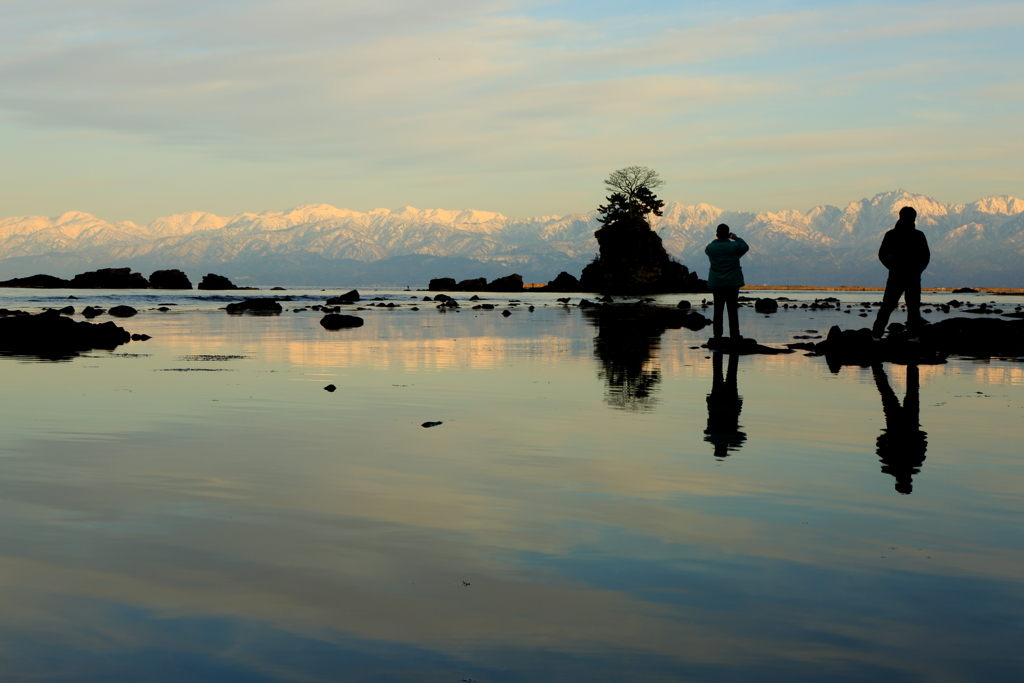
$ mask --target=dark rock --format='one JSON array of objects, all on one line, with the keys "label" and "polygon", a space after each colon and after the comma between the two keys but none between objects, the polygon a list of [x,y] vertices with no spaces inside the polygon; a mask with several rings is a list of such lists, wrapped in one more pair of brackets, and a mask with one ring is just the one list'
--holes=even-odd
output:
[{"label": "dark rock", "polygon": [[682,300],[677,304],[677,308],[683,310],[688,310],[692,307],[690,302],[686,300]]},{"label": "dark rock", "polygon": [[479,304],[473,307],[475,309],[492,310],[496,307],[495,306],[491,304]]},{"label": "dark rock", "polygon": [[580,308],[591,308],[601,305],[590,301],[587,299],[581,299],[577,305]]},{"label": "dark rock", "polygon": [[560,298],[556,299],[557,302],[565,304],[568,304],[571,299],[570,297],[563,297],[565,298]]},{"label": "dark rock", "polygon": [[47,359],[60,359],[75,356],[80,352],[92,349],[113,349],[122,344],[130,341],[130,334],[110,321],[100,324],[78,321],[58,315],[20,315],[0,318],[0,354],[29,355]]},{"label": "dark rock", "polygon": [[580,280],[565,271],[562,271],[552,280],[548,282],[546,286],[539,288],[541,291],[562,292],[577,292],[581,291]]},{"label": "dark rock", "polygon": [[535,307],[533,305],[529,305],[527,310],[530,312],[534,312],[535,311]]},{"label": "dark rock", "polygon": [[194,288],[186,274],[179,270],[175,269],[169,270],[159,270],[152,273],[149,280],[150,286],[157,289],[171,289],[190,290]]},{"label": "dark rock", "polygon": [[477,295],[472,295],[469,300],[472,301],[479,301],[480,299],[481,298]]},{"label": "dark rock", "polygon": [[777,312],[778,308],[778,304],[775,299],[769,298],[760,298],[755,301],[754,308],[756,312],[768,314]]},{"label": "dark rock", "polygon": [[330,384],[326,386],[325,385],[324,390],[330,392],[334,392],[337,388],[334,384]]},{"label": "dark rock", "polygon": [[979,293],[978,290],[968,287],[962,287],[964,288],[959,288],[952,290],[952,293],[957,294],[974,294]]},{"label": "dark rock", "polygon": [[0,317],[12,316],[19,315],[30,315],[29,313],[24,311],[18,310],[11,310],[3,308],[0,308]]},{"label": "dark rock", "polygon": [[235,290],[240,289],[226,277],[210,273],[204,276],[201,282],[198,284],[197,289],[202,290]]},{"label": "dark rock", "polygon": [[132,273],[130,268],[107,268],[75,275],[68,286],[78,288],[118,289],[139,288],[148,288],[151,284],[139,273]]},{"label": "dark rock", "polygon": [[146,341],[152,338],[151,336],[144,334],[131,334],[131,341]]},{"label": "dark rock", "polygon": [[327,299],[327,305],[341,305],[355,303],[361,300],[359,292],[356,290],[353,290],[341,295]]},{"label": "dark rock", "polygon": [[441,294],[437,294],[433,299],[433,301],[442,302],[448,301],[453,299],[449,295]]},{"label": "dark rock", "polygon": [[644,294],[707,291],[707,284],[685,266],[671,258],[664,248],[661,237],[653,231],[645,218],[638,215],[604,225],[594,233],[601,251],[596,259],[585,267],[580,278],[580,288],[584,291],[614,294]]},{"label": "dark rock", "polygon": [[44,274],[39,274],[23,278],[16,278],[9,280],[0,282],[0,287],[39,288],[66,288],[70,286],[70,281]]},{"label": "dark rock", "polygon": [[93,318],[99,316],[105,312],[103,309],[95,307],[90,306],[86,306],[82,311],[82,315],[87,318]]},{"label": "dark rock", "polygon": [[224,309],[230,314],[242,314],[247,313],[259,315],[276,315],[282,312],[283,308],[276,299],[270,298],[259,298],[255,299],[247,299],[241,302],[229,304]]},{"label": "dark rock", "polygon": [[425,296],[422,300],[424,302],[429,302],[433,300],[429,297]]},{"label": "dark rock", "polygon": [[119,305],[109,309],[109,315],[117,317],[131,317],[137,314],[137,310],[131,306],[123,305]]},{"label": "dark rock", "polygon": [[321,319],[320,323],[325,329],[334,330],[346,328],[353,328],[363,326],[364,322],[362,318],[355,316],[335,314],[328,314]]},{"label": "dark rock", "polygon": [[161,306],[157,308],[157,310],[162,312],[166,312],[170,310],[167,306]]},{"label": "dark rock", "polygon": [[425,428],[428,428],[438,426],[444,423],[441,421],[429,421],[428,422],[424,422],[421,426]]},{"label": "dark rock", "polygon": [[506,309],[502,311],[502,316],[507,317],[511,316],[513,314],[507,309]]},{"label": "dark rock", "polygon": [[451,291],[457,288],[456,281],[452,278],[438,278],[430,280],[428,287],[429,291]]},{"label": "dark rock", "polygon": [[508,276],[500,278],[494,280],[485,287],[486,291],[497,292],[504,292],[523,291],[523,280],[521,276],[517,274],[513,274]]},{"label": "dark rock", "polygon": [[67,306],[58,310],[63,315],[75,315],[75,308],[72,306]]},{"label": "dark rock", "polygon": [[487,279],[480,277],[482,278],[469,279],[461,281],[457,284],[456,288],[461,291],[479,291],[484,289],[487,285]]},{"label": "dark rock", "polygon": [[728,354],[749,355],[757,354],[768,355],[773,355],[793,353],[793,349],[789,348],[782,349],[764,346],[758,343],[755,339],[749,338],[740,338],[736,339],[724,336],[710,339],[705,346],[709,349],[723,352]]}]

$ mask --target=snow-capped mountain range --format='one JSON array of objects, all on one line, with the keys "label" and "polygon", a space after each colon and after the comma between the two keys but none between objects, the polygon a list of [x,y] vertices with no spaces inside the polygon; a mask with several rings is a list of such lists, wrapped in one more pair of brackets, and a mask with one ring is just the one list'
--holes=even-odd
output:
[{"label": "snow-capped mountain range", "polygon": [[[227,217],[196,211],[172,215],[142,226],[129,222],[112,223],[86,213],[70,212],[58,217],[25,216],[0,219],[0,280],[43,273],[64,277],[95,268],[129,266],[147,276],[153,270],[178,267],[196,280],[208,271],[226,274],[246,283],[337,286],[422,285],[431,277],[496,277],[518,271],[528,281],[547,281],[564,269],[577,276],[598,250],[593,234],[598,227],[595,213],[518,219],[491,212],[404,209],[400,211],[380,209],[362,213],[320,204]],[[924,279],[925,286],[1024,286],[1024,200],[1008,196],[988,197],[969,204],[943,204],[927,196],[896,190],[853,202],[844,207],[818,206],[805,213],[795,210],[758,213],[732,212],[705,204],[687,206],[671,201],[653,223],[669,252],[703,277],[708,266],[703,251],[718,223],[727,223],[752,246],[743,264],[748,284],[803,285],[883,285],[886,273],[875,257],[882,234],[893,226],[900,207],[909,205],[918,209],[918,227],[926,233],[934,256]]]}]

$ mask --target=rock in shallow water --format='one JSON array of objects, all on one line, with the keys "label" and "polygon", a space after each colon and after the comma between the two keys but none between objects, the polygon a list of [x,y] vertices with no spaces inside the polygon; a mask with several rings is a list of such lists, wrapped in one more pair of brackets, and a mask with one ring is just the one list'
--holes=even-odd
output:
[{"label": "rock in shallow water", "polygon": [[257,299],[247,299],[241,302],[229,304],[224,309],[230,314],[238,314],[247,313],[263,315],[274,315],[279,314],[283,311],[283,307],[278,303],[276,299],[264,298]]},{"label": "rock in shallow water", "polygon": [[0,353],[37,356],[41,358],[54,359],[71,357],[82,351],[94,349],[113,349],[122,344],[130,341],[130,333],[110,321],[100,324],[74,320],[58,315],[36,315],[32,316],[17,316],[0,318]]},{"label": "rock in shallow water", "polygon": [[364,321],[361,317],[337,314],[332,313],[323,317],[320,321],[321,326],[329,330],[334,330],[347,328],[363,327]]}]

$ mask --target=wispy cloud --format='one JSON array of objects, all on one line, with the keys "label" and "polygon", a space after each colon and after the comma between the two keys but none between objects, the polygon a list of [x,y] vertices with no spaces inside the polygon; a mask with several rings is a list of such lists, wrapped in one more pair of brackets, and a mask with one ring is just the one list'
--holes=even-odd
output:
[{"label": "wispy cloud", "polygon": [[[531,171],[561,169],[567,195],[577,197],[582,182],[599,182],[594,169],[628,163],[660,164],[666,176],[688,176],[718,156],[728,155],[734,168],[761,169],[766,148],[736,149],[713,140],[766,139],[812,131],[843,140],[849,130],[904,131],[910,120],[926,126],[924,137],[992,125],[979,100],[1018,106],[1024,59],[1016,36],[1024,19],[1021,3],[834,3],[765,14],[752,5],[693,14],[684,7],[654,6],[622,16],[582,14],[571,5],[467,0],[442,3],[393,0],[372,3],[317,0],[231,0],[132,2],[125,0],[5,1],[0,34],[0,110],[8,120],[33,128],[35,137],[96,130],[134,138],[140,151],[191,150],[204,154],[212,163],[347,163],[396,180],[394,204],[414,200],[410,177],[477,174],[465,189],[495,198],[508,173],[520,174],[519,186]],[[780,162],[797,152],[822,160],[825,147],[776,150]],[[910,153],[929,142],[898,136],[892,143]],[[495,209],[530,212],[519,197]],[[696,146],[703,150],[699,160],[672,156]],[[834,167],[836,183],[846,182],[842,167]],[[731,191],[723,184],[714,201]],[[537,184],[552,193],[547,178]]]}]

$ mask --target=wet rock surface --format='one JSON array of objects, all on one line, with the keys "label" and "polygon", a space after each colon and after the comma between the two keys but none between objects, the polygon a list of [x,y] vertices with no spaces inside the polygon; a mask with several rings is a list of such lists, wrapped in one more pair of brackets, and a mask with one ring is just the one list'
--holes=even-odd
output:
[{"label": "wet rock surface", "polygon": [[870,328],[842,330],[838,325],[831,328],[825,340],[817,343],[788,344],[790,348],[807,350],[818,356],[825,356],[830,367],[837,368],[843,365],[856,365],[865,367],[884,361],[902,364],[933,364],[945,362],[946,357],[952,355],[981,358],[998,357],[1024,357],[1024,320],[1009,320],[998,318],[950,318],[922,327],[915,338],[914,333],[893,325],[888,334],[879,341],[874,341]]},{"label": "wet rock surface", "polygon": [[703,347],[714,351],[718,351],[729,354],[746,355],[752,355],[756,354],[767,355],[789,354],[795,352],[789,348],[779,348],[769,347],[758,343],[756,339],[748,338],[719,337],[710,339]]},{"label": "wet rock surface", "polygon": [[0,317],[0,353],[7,355],[27,355],[47,359],[62,359],[72,357],[80,352],[96,349],[110,350],[130,341],[131,335],[113,322],[95,323],[74,320],[63,316],[39,314]]},{"label": "wet rock surface", "polygon": [[359,292],[356,290],[351,290],[348,292],[339,296],[328,298],[326,304],[332,306],[349,304],[358,302],[361,300]]},{"label": "wet rock surface", "polygon": [[133,307],[125,305],[111,307],[108,312],[111,315],[117,317],[131,317],[137,314],[138,311]]},{"label": "wet rock surface", "polygon": [[261,315],[274,315],[279,314],[283,311],[283,307],[279,304],[277,300],[272,298],[258,298],[254,299],[247,299],[241,302],[229,304],[224,309],[230,314],[242,314],[247,313]]},{"label": "wet rock surface", "polygon": [[326,329],[331,330],[360,327],[365,323],[361,317],[337,314],[332,313],[325,316],[320,321],[320,325]]}]

